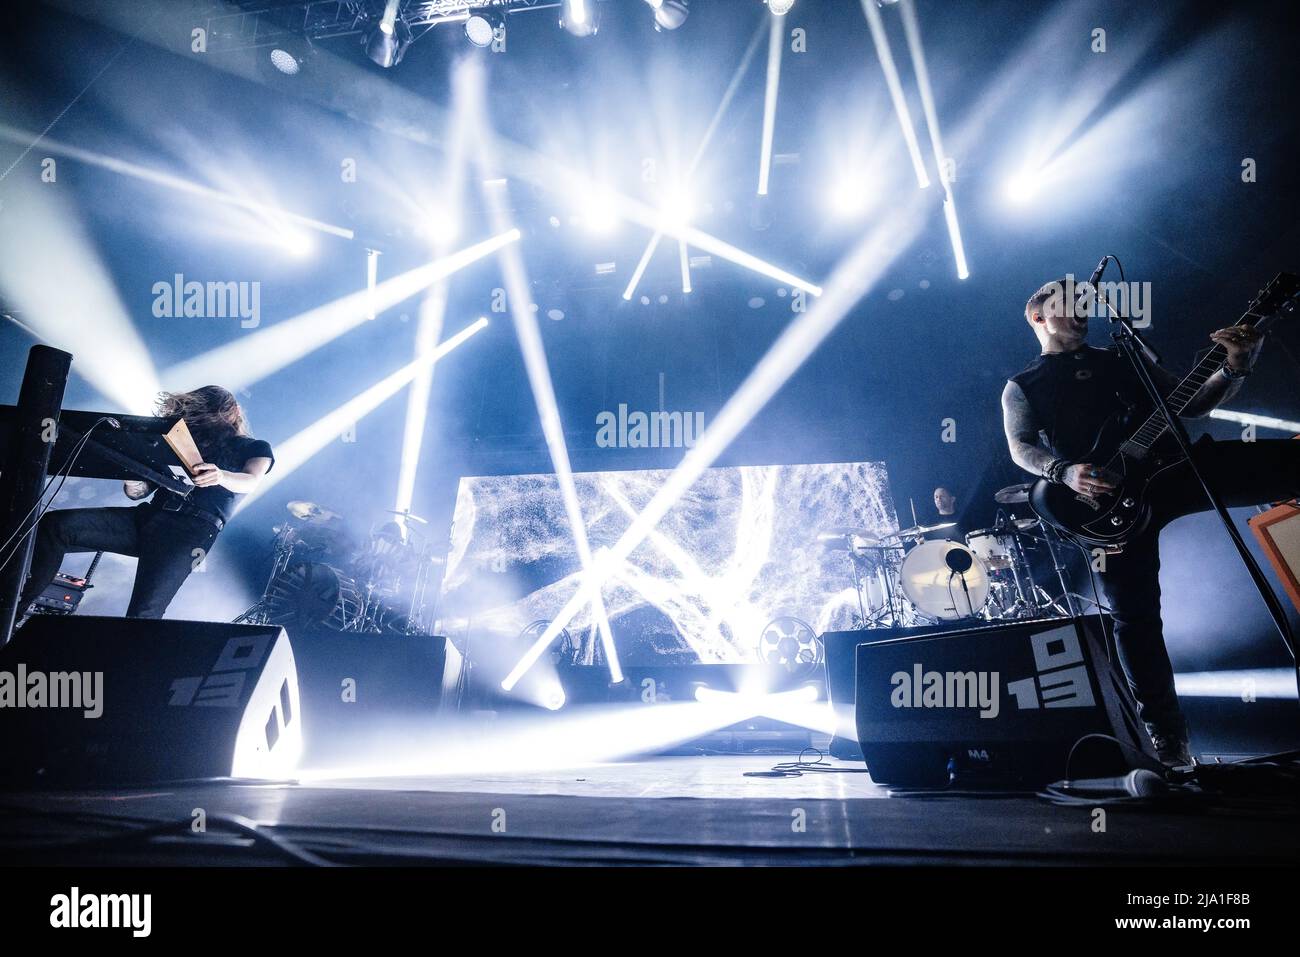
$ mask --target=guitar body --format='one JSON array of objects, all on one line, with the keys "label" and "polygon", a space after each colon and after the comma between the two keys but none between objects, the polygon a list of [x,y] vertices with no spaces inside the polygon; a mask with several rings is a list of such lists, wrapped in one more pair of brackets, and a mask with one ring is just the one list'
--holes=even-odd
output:
[{"label": "guitar body", "polygon": [[1121,453],[1109,467],[1122,477],[1115,492],[1094,497],[1079,493],[1064,485],[1038,480],[1031,489],[1029,503],[1034,512],[1045,522],[1081,544],[1092,547],[1116,548],[1146,530],[1151,518],[1149,488],[1152,480],[1160,473],[1181,461],[1181,454],[1164,455],[1154,451],[1138,459]]},{"label": "guitar body", "polygon": [[1145,530],[1149,523],[1151,511],[1147,496],[1148,485],[1154,474],[1173,463],[1158,450],[1134,450],[1135,454],[1124,454],[1123,441],[1129,422],[1129,414],[1122,413],[1111,417],[1102,427],[1092,448],[1081,460],[1108,464],[1108,469],[1119,476],[1120,481],[1114,493],[1092,496],[1079,493],[1065,485],[1039,479],[1030,491],[1030,506],[1043,521],[1080,543],[1092,547],[1116,547]]}]

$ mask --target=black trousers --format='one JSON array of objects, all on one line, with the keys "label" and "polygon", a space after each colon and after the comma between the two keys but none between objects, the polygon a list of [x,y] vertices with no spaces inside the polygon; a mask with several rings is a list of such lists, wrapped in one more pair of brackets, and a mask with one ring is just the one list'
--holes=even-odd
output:
[{"label": "black trousers", "polygon": [[[1212,508],[1189,465],[1185,461],[1158,476],[1151,483],[1148,500],[1154,508],[1151,524],[1141,535],[1126,544],[1121,554],[1107,556],[1100,580],[1102,591],[1112,610],[1119,661],[1139,706],[1139,715],[1154,734],[1185,737],[1188,729],[1175,693],[1173,672],[1164,641],[1160,604],[1158,533],[1175,518]],[[1265,504],[1300,496],[1300,440],[1214,441],[1204,438],[1193,446],[1194,457],[1212,486],[1229,507]],[[1258,601],[1253,590],[1238,597],[1240,601]],[[1206,589],[1216,587],[1212,572],[1207,572]]]},{"label": "black trousers", "polygon": [[219,531],[216,526],[199,518],[168,512],[148,504],[130,507],[51,510],[39,522],[29,577],[21,597],[20,609],[25,610],[54,579],[67,552],[105,551],[139,558],[127,617],[161,618],[185,579],[209,554]]}]

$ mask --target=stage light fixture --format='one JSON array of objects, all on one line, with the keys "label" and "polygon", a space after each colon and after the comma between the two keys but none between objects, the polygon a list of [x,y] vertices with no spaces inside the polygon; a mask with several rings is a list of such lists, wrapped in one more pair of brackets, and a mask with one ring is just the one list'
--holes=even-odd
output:
[{"label": "stage light fixture", "polygon": [[769,12],[775,16],[784,16],[788,14],[794,5],[795,0],[768,0]]},{"label": "stage light fixture", "polygon": [[296,76],[301,71],[302,60],[287,50],[277,47],[272,49],[269,56],[272,66],[283,75],[290,76]]},{"label": "stage light fixture", "polygon": [[480,13],[469,16],[465,23],[465,34],[470,43],[477,47],[483,48],[490,46],[494,39],[499,26],[503,26],[503,22],[499,18],[495,21],[487,14]]},{"label": "stage light fixture", "polygon": [[596,0],[563,0],[560,24],[566,31],[575,36],[584,37],[595,35],[598,29],[599,9]]},{"label": "stage light fixture", "polygon": [[654,23],[656,31],[675,30],[683,24],[689,13],[687,0],[645,0],[654,9]]},{"label": "stage light fixture", "polygon": [[[391,17],[387,11],[384,17],[365,37],[365,50],[368,57],[379,66],[386,69],[394,66],[401,61],[412,40],[411,32],[405,21]],[[396,6],[390,5],[390,10],[394,10]]]}]

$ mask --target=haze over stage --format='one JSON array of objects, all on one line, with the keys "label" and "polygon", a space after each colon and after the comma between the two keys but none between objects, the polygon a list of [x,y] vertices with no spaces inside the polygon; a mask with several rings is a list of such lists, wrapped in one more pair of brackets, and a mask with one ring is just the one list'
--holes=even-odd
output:
[{"label": "haze over stage", "polygon": [[[0,736],[0,776],[26,776],[0,793],[0,864],[786,864],[1196,866],[1208,886],[1231,864],[1262,873],[1299,861],[1296,669],[1214,516],[1186,515],[1161,533],[1162,630],[1199,770],[1158,771],[1160,730],[1128,700],[1113,627],[1094,613],[1123,558],[1055,533],[1032,493],[1048,486],[1081,512],[1096,503],[1074,487],[1037,485],[1083,461],[1022,468],[1012,460],[1000,405],[1005,383],[1041,353],[1024,304],[1046,281],[1083,279],[1105,253],[1112,299],[1181,376],[1273,276],[1300,271],[1300,63],[1288,0],[349,0],[20,0],[0,39],[0,600],[13,607],[30,536],[75,548],[34,607],[52,613],[29,632],[103,654],[104,719],[8,703],[32,734]],[[160,623],[128,620],[145,540],[122,484],[162,469],[156,397],[212,384],[230,392],[274,463],[260,478],[222,461],[218,474],[248,489],[219,516],[170,517],[219,539],[167,552],[187,578]],[[926,906],[926,922],[1047,947],[1101,912],[1036,874],[1050,933],[1030,932],[1024,898],[1010,894],[976,923],[941,918],[982,876],[893,905],[844,880],[855,906],[836,913],[791,870],[792,894],[709,907],[731,883],[707,887],[694,911],[722,932],[791,923],[811,951],[829,919],[876,948],[875,927]],[[1276,322],[1239,392],[1189,427],[1194,437],[1299,447],[1300,325],[1293,310]],[[1300,625],[1300,505],[1229,513]],[[235,892],[211,896],[290,933],[388,914],[354,902],[299,911],[211,867]],[[677,888],[643,898],[603,886],[555,911],[546,930],[589,931],[588,909],[623,917],[656,904],[655,945],[669,946]],[[266,628],[280,657],[247,701],[230,630]],[[471,927],[442,883],[404,876],[425,926]],[[280,767],[303,755],[283,781],[175,780],[168,768]],[[155,871],[144,876],[188,893],[186,947],[230,910]],[[72,361],[58,416],[48,371],[24,391],[22,362],[34,347],[41,369]],[[112,508],[120,553],[77,552]],[[859,644],[892,642],[889,668],[856,670]],[[859,759],[872,743],[878,780],[939,782],[923,793],[886,790]],[[22,496],[8,496],[13,437],[25,443]],[[205,731],[210,749],[159,746],[190,726]],[[225,725],[261,763],[228,762]],[[950,662],[905,641],[941,631]],[[898,673],[898,701],[856,691]],[[1110,346],[1110,325],[1094,314],[1087,344]],[[91,779],[124,768],[149,768],[148,781]],[[48,508],[89,510],[90,521],[50,521]],[[1101,405],[1062,399],[1068,423]],[[498,927],[516,898],[492,887]],[[1108,382],[1076,367],[1064,383]],[[1224,350],[1203,358],[1218,383]]]}]

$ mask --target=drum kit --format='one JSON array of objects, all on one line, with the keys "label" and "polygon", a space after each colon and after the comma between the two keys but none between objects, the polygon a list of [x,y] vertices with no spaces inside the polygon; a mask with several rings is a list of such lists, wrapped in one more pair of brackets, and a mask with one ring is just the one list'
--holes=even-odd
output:
[{"label": "drum kit", "polygon": [[[966,620],[1004,621],[1074,614],[1077,596],[1070,592],[1054,531],[1037,518],[1017,518],[1000,508],[994,525],[970,531],[961,541],[933,536],[956,528],[956,521],[896,529],[881,536],[862,529],[832,528],[816,537],[823,549],[846,552],[858,603],[855,628],[903,627]],[[1054,595],[1036,580],[1031,555],[1044,555],[1050,564],[1060,592]],[[1009,486],[996,493],[995,500],[1001,507],[1027,503],[1030,485]]]},{"label": "drum kit", "polygon": [[291,629],[324,628],[334,631],[379,634],[424,634],[431,621],[428,606],[434,568],[442,563],[422,529],[427,520],[409,511],[386,510],[387,517],[372,525],[366,538],[358,543],[340,514],[313,502],[291,501],[286,506],[290,519],[274,527],[272,568],[260,600],[237,618],[237,622],[281,625]]}]

